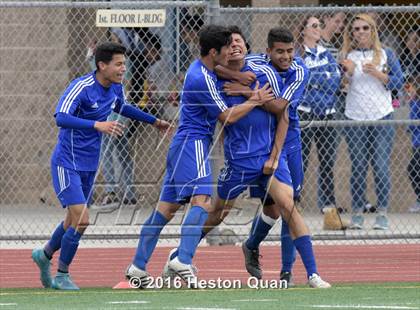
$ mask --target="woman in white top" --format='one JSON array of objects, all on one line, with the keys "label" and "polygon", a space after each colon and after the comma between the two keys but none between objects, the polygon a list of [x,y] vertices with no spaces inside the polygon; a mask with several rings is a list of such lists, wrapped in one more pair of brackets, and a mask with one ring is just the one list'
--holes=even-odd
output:
[{"label": "woman in white top", "polygon": [[[403,81],[403,76],[399,62],[391,50],[382,48],[378,35],[377,27],[374,20],[368,14],[359,14],[353,18],[346,28],[342,50],[340,54],[342,59],[342,67],[348,82],[348,92],[346,99],[345,115],[347,119],[355,121],[380,120],[393,119],[393,112],[391,90],[401,88]],[[389,206],[389,199],[391,186],[389,165],[395,129],[392,125],[350,126],[346,131],[346,138],[352,163],[350,184],[351,188],[353,217],[350,229],[362,229],[364,220],[362,213],[366,198],[366,180],[368,163],[372,164],[377,200],[377,217],[373,228],[384,230],[389,228],[388,219],[386,213]]]}]

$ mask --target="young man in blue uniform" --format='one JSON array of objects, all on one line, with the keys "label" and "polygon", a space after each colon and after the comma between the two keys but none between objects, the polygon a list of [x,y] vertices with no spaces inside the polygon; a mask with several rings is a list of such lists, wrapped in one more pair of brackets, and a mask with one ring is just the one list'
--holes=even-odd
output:
[{"label": "young man in blue uniform", "polygon": [[[264,239],[279,216],[283,215],[282,240],[283,266],[282,271],[282,277],[286,276],[284,268],[286,264],[292,264],[295,258],[295,245],[299,252],[307,271],[309,286],[319,288],[329,288],[330,284],[322,280],[318,274],[308,229],[298,211],[294,209],[293,198],[299,197],[299,193],[303,179],[301,156],[300,131],[298,117],[296,110],[308,79],[308,72],[301,59],[293,59],[293,36],[287,29],[275,28],[269,31],[267,52],[270,58],[265,55],[247,55],[247,65],[253,69],[258,80],[261,76],[254,70],[268,64],[272,70],[264,69],[267,75],[272,77],[280,75],[277,79],[278,88],[272,84],[272,89],[280,89],[275,105],[272,103],[263,105],[267,110],[279,116],[280,123],[287,117],[288,128],[284,144],[278,141],[281,130],[278,125],[275,146],[283,148],[278,163],[272,162],[277,158],[269,156],[273,167],[274,175],[269,184],[262,182],[250,184],[251,196],[261,198],[264,206],[263,211],[254,221],[249,239],[242,246],[245,257],[247,270],[253,276],[261,279],[262,273],[258,259],[259,255],[258,247],[260,242]],[[259,167],[254,158],[252,163],[244,161],[245,157],[243,151],[239,159],[229,160],[234,143],[229,144],[230,137],[236,128],[240,133],[249,128],[259,126],[254,124],[249,124],[240,128],[238,123],[226,129],[225,146],[225,155],[228,159],[228,165],[219,178],[219,199],[216,203],[216,209],[225,209],[219,217],[213,215],[208,226],[217,225],[227,215],[226,211],[232,207],[234,200],[229,200],[237,197],[247,185],[247,175],[252,174],[253,167]],[[254,135],[254,141],[243,141],[247,148],[249,155],[259,149],[259,145],[264,146],[263,139],[257,139],[261,134],[257,131],[249,133]],[[237,71],[228,73],[232,78],[245,80],[251,76],[248,72]],[[266,174],[270,165],[265,164],[263,168]],[[287,114],[281,111],[287,106]],[[237,146],[239,138],[237,136],[235,140]],[[258,118],[250,119],[251,123],[255,121]],[[266,126],[266,131],[273,129]],[[272,145],[266,140],[265,145]],[[289,234],[289,225],[292,230]],[[272,83],[274,79],[268,79]],[[242,88],[236,85],[236,89]]]},{"label": "young man in blue uniform", "polygon": [[[282,78],[284,83],[282,98],[288,101],[289,127],[282,152],[286,155],[288,165],[292,179],[293,187],[293,197],[295,201],[299,200],[303,182],[302,154],[301,133],[297,108],[303,96],[309,74],[303,60],[294,56],[294,39],[292,34],[288,29],[274,28],[269,31],[267,54],[253,55],[249,56],[247,61],[261,63],[269,63],[275,68]],[[297,248],[307,271],[309,286],[316,288],[329,288],[330,284],[322,280],[318,274],[314,255],[308,229],[307,234],[293,240],[289,230],[291,218],[287,216],[282,216],[281,242],[282,252],[282,267],[280,279],[285,280],[290,284],[292,267],[296,257]],[[259,255],[258,247],[267,235],[269,231],[281,214],[275,204],[274,200],[261,189],[257,188],[250,188],[251,196],[261,198],[263,205],[263,211],[260,216],[254,219],[249,238],[243,243],[243,250],[245,257],[247,270],[254,276],[262,277],[262,273],[258,259]],[[298,209],[293,211],[298,213]]]},{"label": "young man in blue uniform", "polygon": [[[106,121],[112,110],[132,119],[151,124],[161,130],[169,129],[170,124],[138,109],[126,102],[122,84],[123,77],[126,70],[125,63],[125,47],[119,44],[111,42],[107,42],[96,47],[95,60],[97,70],[72,81],[59,100],[54,116],[59,130],[58,141],[51,159],[51,170],[53,185],[58,198],[62,205],[67,211],[64,221],[59,224],[53,233],[51,238],[43,249],[34,249],[31,256],[40,269],[43,287],[65,290],[76,290],[80,289],[73,282],[69,274],[69,267],[76,253],[81,238],[89,223],[89,213],[87,207],[91,194],[99,161],[101,144],[101,137],[103,133],[115,136],[122,136],[124,128],[118,121]],[[55,278],[51,278],[50,267],[53,254],[61,248],[58,264],[58,271]]]},{"label": "young man in blue uniform", "polygon": [[200,51],[201,57],[192,63],[186,74],[181,97],[179,126],[168,152],[165,176],[159,202],[156,209],[146,221],[142,228],[136,253],[132,263],[126,270],[126,278],[131,279],[137,279],[138,287],[146,287],[150,282],[150,276],[145,269],[155,247],[162,229],[173,217],[175,212],[184,204],[190,200],[191,207],[186,216],[181,228],[181,238],[179,248],[179,254],[169,262],[168,267],[172,272],[178,275],[191,287],[196,287],[197,278],[192,265],[192,260],[201,237],[201,232],[211,206],[211,195],[213,190],[212,177],[209,156],[212,145],[212,140],[217,120],[225,124],[231,124],[243,117],[254,108],[268,101],[272,100],[273,96],[267,85],[259,89],[257,84],[246,104],[229,108],[216,88],[217,78],[213,70],[216,65],[226,65],[230,51],[231,33],[227,28],[214,25],[209,25],[201,30],[199,36]]}]

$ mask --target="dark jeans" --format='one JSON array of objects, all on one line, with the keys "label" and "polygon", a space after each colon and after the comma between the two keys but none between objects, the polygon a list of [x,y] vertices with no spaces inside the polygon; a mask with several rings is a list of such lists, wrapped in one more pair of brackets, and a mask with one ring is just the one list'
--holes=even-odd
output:
[{"label": "dark jeans", "polygon": [[[377,206],[378,210],[386,210],[389,206],[389,200],[391,188],[391,179],[389,166],[395,132],[394,126],[390,125],[383,125],[381,126],[361,126],[347,127],[345,131],[351,163],[351,175],[350,182],[352,201],[352,208],[353,212],[361,212],[365,206],[366,200],[366,181],[369,162],[372,167],[375,185],[375,191],[377,198]],[[392,113],[382,119],[393,119]]]},{"label": "dark jeans", "polygon": [[411,158],[408,166],[407,169],[411,183],[413,189],[417,197],[417,200],[420,201],[420,147],[413,147],[412,152]]},{"label": "dark jeans", "polygon": [[[317,154],[319,163],[318,172],[318,208],[322,209],[324,206],[336,204],[334,184],[334,174],[333,170],[336,159],[337,143],[337,130],[333,127],[313,127],[303,128],[301,133],[302,141],[302,152],[304,171],[306,174],[312,142],[314,141],[317,149]],[[323,117],[316,116],[311,113],[300,112],[300,116],[301,120],[334,120],[334,113]]]}]

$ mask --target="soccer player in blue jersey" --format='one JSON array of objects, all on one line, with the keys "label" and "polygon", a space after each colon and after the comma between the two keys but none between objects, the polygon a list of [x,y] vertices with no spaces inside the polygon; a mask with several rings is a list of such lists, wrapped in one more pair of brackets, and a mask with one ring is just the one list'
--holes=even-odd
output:
[{"label": "soccer player in blue jersey", "polygon": [[[124,127],[117,121],[106,121],[112,110],[132,119],[151,124],[161,130],[165,130],[171,127],[169,123],[154,117],[127,103],[123,91],[122,80],[126,70],[125,63],[125,47],[117,43],[107,42],[96,47],[95,60],[97,70],[72,81],[59,100],[54,116],[59,130],[58,141],[51,159],[51,170],[53,185],[58,198],[62,205],[67,211],[64,221],[59,224],[53,233],[51,238],[43,249],[34,249],[31,256],[41,270],[41,281],[44,287],[65,290],[79,290],[77,286],[72,280],[69,274],[69,267],[76,253],[81,238],[89,223],[89,213],[87,207],[91,195],[99,160],[102,133],[121,137]],[[53,254],[61,248],[60,255],[58,262],[58,271],[54,279],[51,278],[50,267]]]},{"label": "soccer player in blue jersey", "polygon": [[[288,112],[289,116],[289,127],[282,152],[286,154],[287,160],[293,183],[293,199],[298,202],[303,182],[303,176],[299,119],[297,111],[297,107],[303,95],[308,77],[308,72],[302,59],[294,56],[294,39],[292,34],[289,30],[282,28],[274,28],[269,31],[267,54],[251,55],[247,61],[252,61],[272,64],[279,73],[285,84],[282,93],[282,97],[289,102]],[[282,244],[282,268],[280,278],[290,283],[292,266],[295,260],[297,249],[307,270],[309,285],[316,288],[329,288],[330,284],[324,281],[319,277],[316,267],[315,259],[308,230],[306,235],[292,240],[289,217],[282,216],[281,240]],[[261,198],[263,205],[263,211],[260,216],[254,219],[249,238],[244,242],[243,247],[248,272],[252,272],[256,275],[263,276],[260,268],[258,247],[280,215],[273,199],[259,188],[250,188],[251,196]]]},{"label": "soccer player in blue jersey", "polygon": [[[254,277],[261,278],[262,274],[258,260],[259,254],[258,247],[281,213],[283,218],[282,239],[283,261],[283,268],[288,259],[294,261],[294,247],[298,249],[307,271],[308,279],[310,287],[325,288],[331,287],[328,283],[322,280],[318,274],[308,229],[298,211],[294,209],[293,196],[298,197],[303,177],[301,161],[300,131],[296,109],[308,78],[307,70],[300,59],[293,59],[293,36],[287,29],[275,28],[269,31],[267,52],[270,58],[264,55],[252,55],[247,57],[248,66],[252,68],[265,65],[272,65],[273,70],[282,77],[277,81],[281,90],[276,105],[264,105],[268,111],[281,115],[288,116],[289,126],[281,155],[278,164],[278,168],[275,172],[268,190],[273,198],[268,195],[265,182],[253,183],[251,187],[251,195],[259,198],[263,201],[264,207],[262,214],[254,220],[249,239],[243,245],[247,269]],[[258,167],[258,165],[243,160],[245,151],[240,154],[235,154],[239,159],[231,159],[232,148],[229,144],[230,136],[236,127],[244,138],[243,132],[247,127],[240,128],[236,123],[229,130],[225,129],[225,155],[228,165],[219,179],[219,195],[223,200],[235,198],[243,191],[247,184],[247,175],[253,172],[250,167]],[[209,226],[218,224],[226,216],[234,201],[227,200],[216,204],[216,209],[224,209],[222,215],[211,218]],[[250,155],[253,151],[258,150],[258,139],[254,139],[254,144],[248,143],[252,141],[243,141]],[[236,70],[237,72],[223,71],[236,78],[241,75],[244,80],[251,75]],[[238,145],[238,133],[231,145]],[[285,105],[288,106],[287,113],[281,112]],[[255,137],[262,136],[257,131]],[[257,126],[248,124],[248,128]],[[276,135],[282,134],[280,129]],[[272,89],[278,89],[273,84]],[[289,225],[291,230],[289,234]]]},{"label": "soccer player in blue jersey", "polygon": [[179,254],[173,259],[169,261],[168,268],[174,273],[178,275],[191,287],[196,287],[197,278],[192,264],[192,260],[201,237],[201,232],[211,206],[211,195],[213,190],[212,177],[209,156],[215,127],[217,120],[225,124],[231,124],[237,121],[256,107],[273,99],[273,95],[266,84],[260,90],[258,82],[245,104],[233,107],[228,107],[216,88],[217,78],[214,72],[215,65],[226,65],[230,51],[231,33],[227,28],[215,25],[209,25],[201,30],[199,36],[200,51],[201,57],[192,63],[186,74],[181,97],[179,125],[168,152],[165,175],[159,202],[156,209],[145,222],[140,233],[138,248],[132,263],[126,270],[126,278],[130,279],[137,279],[137,287],[145,287],[149,284],[151,279],[149,274],[146,270],[146,266],[155,247],[162,229],[173,217],[175,212],[184,204],[190,200],[191,206],[181,227],[181,240],[178,248]]}]

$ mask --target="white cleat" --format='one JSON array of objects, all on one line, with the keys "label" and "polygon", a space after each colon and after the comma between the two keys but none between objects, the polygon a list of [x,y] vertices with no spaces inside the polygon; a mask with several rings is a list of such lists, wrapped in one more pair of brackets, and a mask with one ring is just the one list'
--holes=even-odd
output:
[{"label": "white cleat", "polygon": [[331,288],[331,285],[327,282],[323,280],[322,279],[319,275],[314,273],[314,274],[311,275],[308,280],[308,283],[311,288],[323,288],[323,289],[327,288]]},{"label": "white cleat", "polygon": [[150,274],[147,272],[139,268],[132,264],[127,268],[125,275],[126,278],[129,282],[130,287],[133,288],[144,289],[153,288],[151,285],[153,280]]},{"label": "white cleat", "polygon": [[174,276],[179,276],[186,284],[188,288],[200,288],[198,279],[196,275],[197,270],[196,269],[192,264],[185,264],[179,261],[178,257],[175,257],[175,258],[168,262],[168,269],[169,273],[172,273],[176,275]]},{"label": "white cleat", "polygon": [[168,258],[164,266],[162,273],[162,279],[164,279],[164,284],[165,283],[166,283],[165,281],[171,281],[171,284],[177,275],[174,271],[169,268],[170,259],[172,255],[177,249],[176,247],[169,252]]}]

